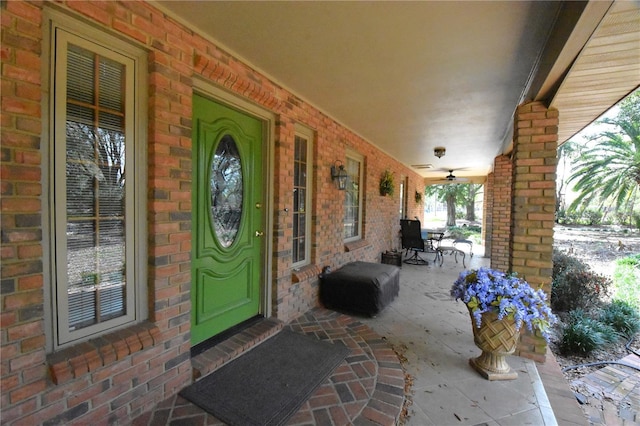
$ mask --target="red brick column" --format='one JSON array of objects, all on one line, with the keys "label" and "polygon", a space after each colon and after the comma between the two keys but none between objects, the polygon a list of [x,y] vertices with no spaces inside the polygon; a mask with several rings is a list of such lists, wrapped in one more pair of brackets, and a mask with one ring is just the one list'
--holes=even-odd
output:
[{"label": "red brick column", "polygon": [[494,170],[492,179],[493,183],[492,188],[492,221],[490,237],[490,251],[488,251],[491,259],[491,267],[505,271],[510,270],[510,255],[512,204],[512,166],[511,159],[506,156],[498,156],[494,161]]},{"label": "red brick column", "polygon": [[[533,286],[541,288],[550,296],[551,291],[553,235],[555,204],[556,155],[558,135],[558,110],[548,109],[542,102],[531,102],[517,107],[514,123],[513,180],[512,214],[513,220],[510,259],[511,271],[516,272]],[[540,336],[524,333],[518,351],[520,355],[540,361],[545,361],[546,343]]]},{"label": "red brick column", "polygon": [[494,181],[494,173],[490,172],[484,184],[483,211],[482,220],[481,240],[485,248],[485,254],[490,257],[491,249],[491,238],[493,226],[493,213]]}]

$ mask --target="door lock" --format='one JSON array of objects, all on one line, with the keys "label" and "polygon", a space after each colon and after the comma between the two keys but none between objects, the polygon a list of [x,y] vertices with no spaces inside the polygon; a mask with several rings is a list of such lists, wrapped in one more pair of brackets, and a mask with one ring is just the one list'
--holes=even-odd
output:
[{"label": "door lock", "polygon": [[264,232],[262,231],[255,231],[255,236],[258,237],[262,237],[264,234]]}]

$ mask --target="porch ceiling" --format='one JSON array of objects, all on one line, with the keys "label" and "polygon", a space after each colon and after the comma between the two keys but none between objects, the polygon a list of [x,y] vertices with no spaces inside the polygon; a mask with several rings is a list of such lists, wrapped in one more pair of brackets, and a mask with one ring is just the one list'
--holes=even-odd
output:
[{"label": "porch ceiling", "polygon": [[[517,104],[530,99],[544,100],[560,110],[560,142],[564,141],[587,125],[640,84],[640,7],[638,2],[476,1],[407,1],[358,1],[354,2],[312,1],[163,1],[152,2],[175,18],[208,36],[219,45],[371,142],[407,166],[432,164],[434,169],[415,169],[427,179],[443,178],[451,168],[456,176],[483,177],[490,171],[496,155],[510,151],[513,113]],[[446,155],[439,159],[432,152],[436,146],[446,147]]]}]

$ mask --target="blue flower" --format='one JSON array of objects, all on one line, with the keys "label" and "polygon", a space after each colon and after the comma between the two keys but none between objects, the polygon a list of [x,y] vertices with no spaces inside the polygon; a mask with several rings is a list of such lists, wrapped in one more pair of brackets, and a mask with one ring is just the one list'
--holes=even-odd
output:
[{"label": "blue flower", "polygon": [[496,312],[499,318],[513,318],[518,330],[524,324],[529,331],[539,330],[545,339],[549,340],[549,327],[557,321],[555,316],[546,302],[547,296],[541,289],[535,290],[524,280],[514,275],[508,275],[501,271],[489,268],[478,268],[480,269],[463,271],[453,284],[450,293],[455,300],[462,300],[471,312],[476,326],[480,327],[482,320],[482,314],[486,312]]}]

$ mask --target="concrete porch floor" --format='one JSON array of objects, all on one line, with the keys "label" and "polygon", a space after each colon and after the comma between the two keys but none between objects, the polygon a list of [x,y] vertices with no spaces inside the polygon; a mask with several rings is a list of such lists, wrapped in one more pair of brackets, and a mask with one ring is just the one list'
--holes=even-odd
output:
[{"label": "concrete porch floor", "polygon": [[[468,363],[469,358],[478,356],[481,352],[474,344],[469,314],[463,303],[454,301],[449,294],[451,286],[463,268],[461,263],[456,263],[453,257],[445,255],[442,268],[431,263],[426,267],[403,264],[401,275],[401,291],[397,300],[375,318],[361,320],[384,338],[407,359],[403,364],[413,378],[412,399],[407,425],[584,425],[588,422],[552,355],[544,366],[531,360],[514,356],[508,357],[508,363],[518,374],[518,378],[510,381],[488,381],[481,377]],[[489,265],[489,259],[483,257],[482,247],[475,246],[473,258],[466,257],[468,270]]]},{"label": "concrete porch floor", "polygon": [[[451,299],[449,289],[463,268],[453,257],[445,256],[443,266],[402,265],[399,297],[375,318],[349,316],[322,309],[316,309],[287,325],[294,330],[317,335],[320,339],[340,340],[356,348],[358,353],[349,357],[319,389],[290,421],[289,425],[341,425],[352,424],[371,425],[396,423],[402,407],[402,387],[400,362],[389,347],[405,359],[402,365],[412,380],[407,425],[587,425],[588,421],[576,400],[552,355],[544,365],[522,358],[509,356],[509,365],[518,372],[517,380],[494,382],[485,380],[469,366],[468,359],[479,355],[480,351],[474,344],[469,316],[464,305]],[[137,425],[201,425],[224,424],[176,395],[133,421]],[[474,247],[475,257],[467,258],[467,269],[488,266],[490,260],[482,257],[481,247]]]}]

